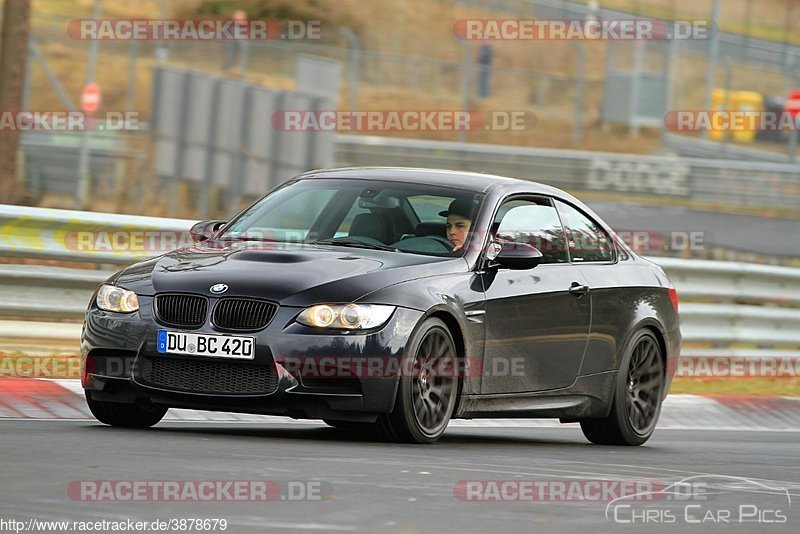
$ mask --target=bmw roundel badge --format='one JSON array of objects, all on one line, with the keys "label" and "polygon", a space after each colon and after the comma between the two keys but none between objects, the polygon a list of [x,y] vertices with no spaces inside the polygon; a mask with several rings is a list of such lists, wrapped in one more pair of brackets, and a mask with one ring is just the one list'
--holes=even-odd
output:
[{"label": "bmw roundel badge", "polygon": [[211,285],[210,291],[215,294],[219,294],[223,293],[228,290],[228,286],[225,284],[220,283],[212,286]]}]

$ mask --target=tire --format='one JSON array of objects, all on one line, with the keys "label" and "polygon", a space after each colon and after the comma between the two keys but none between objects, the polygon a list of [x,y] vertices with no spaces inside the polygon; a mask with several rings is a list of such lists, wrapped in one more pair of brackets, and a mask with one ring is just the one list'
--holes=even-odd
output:
[{"label": "tire", "polygon": [[130,428],[148,428],[158,423],[164,416],[169,408],[155,406],[143,407],[130,403],[119,403],[93,400],[90,392],[86,392],[86,397],[87,403],[91,412],[98,421],[110,426]]},{"label": "tire", "polygon": [[592,443],[600,445],[617,445],[638,446],[646,442],[654,431],[660,412],[665,382],[664,359],[659,342],[650,329],[641,329],[633,336],[622,359],[615,386],[610,414],[604,418],[589,418],[579,421],[585,437]]},{"label": "tire", "polygon": [[[384,436],[391,441],[411,443],[433,443],[444,433],[454,410],[459,390],[459,373],[453,371],[458,369],[455,345],[452,335],[444,322],[437,318],[427,318],[412,335],[405,358],[413,358],[413,366],[406,360],[402,367],[404,371],[400,377],[394,410],[389,414],[381,416],[378,421]],[[432,366],[440,372],[430,372]]]}]

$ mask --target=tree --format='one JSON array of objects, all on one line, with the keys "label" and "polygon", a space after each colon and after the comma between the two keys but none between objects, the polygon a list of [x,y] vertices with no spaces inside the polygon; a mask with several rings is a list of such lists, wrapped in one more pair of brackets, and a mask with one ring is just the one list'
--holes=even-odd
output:
[{"label": "tree", "polygon": [[[30,27],[30,0],[5,0],[3,5],[2,26],[2,40],[0,44],[0,112],[21,111],[25,71],[28,50],[27,46]],[[21,194],[17,178],[17,155],[19,143],[19,133],[15,131],[0,132],[0,203],[15,203],[20,201]]]}]

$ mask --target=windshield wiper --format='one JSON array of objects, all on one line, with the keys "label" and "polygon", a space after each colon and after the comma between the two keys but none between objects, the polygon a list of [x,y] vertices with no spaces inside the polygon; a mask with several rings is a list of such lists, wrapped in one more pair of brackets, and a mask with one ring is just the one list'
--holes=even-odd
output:
[{"label": "windshield wiper", "polygon": [[335,245],[349,247],[361,248],[397,252],[397,248],[391,246],[368,243],[352,239],[324,239],[315,241],[311,244],[320,245]]}]

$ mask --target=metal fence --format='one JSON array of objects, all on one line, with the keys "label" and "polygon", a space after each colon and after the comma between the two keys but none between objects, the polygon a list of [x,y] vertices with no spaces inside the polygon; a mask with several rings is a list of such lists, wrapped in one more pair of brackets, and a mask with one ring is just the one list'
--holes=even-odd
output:
[{"label": "metal fence", "polygon": [[[109,199],[127,196],[134,198],[141,197],[143,180],[148,171],[149,160],[146,136],[131,133],[109,132],[92,132],[89,142],[91,156],[89,160],[90,189],[95,198]],[[78,173],[80,144],[80,134],[67,132],[59,133],[26,132],[21,138],[26,179],[25,186],[30,196],[30,202],[38,203],[47,193],[69,197],[76,195],[79,179]]]},{"label": "metal fence", "polygon": [[[0,264],[0,317],[33,320],[53,318],[80,320],[93,289],[110,275],[117,265],[129,263],[154,254],[131,245],[131,236],[156,229],[171,233],[186,233],[195,220],[163,219],[0,205],[0,257],[57,260],[76,263],[76,268],[14,264]],[[686,344],[702,344],[707,349],[690,349],[689,353],[723,354],[744,343],[765,357],[798,357],[797,348],[800,344],[800,269],[732,263],[664,258],[650,258],[665,269],[678,290],[681,300],[682,329]],[[84,233],[91,236],[106,235],[104,239],[90,243],[85,249],[77,244],[82,240],[75,233]],[[96,245],[101,241],[116,251],[100,250]],[[115,238],[115,233],[128,237],[120,241]]]},{"label": "metal fence", "polygon": [[270,120],[280,111],[286,109],[321,110],[332,109],[334,105],[329,99],[294,91],[282,91],[234,79],[217,76],[202,72],[159,66],[154,70],[151,129],[154,146],[154,171],[175,196],[181,181],[193,184],[199,193],[195,195],[200,216],[208,218],[210,211],[208,190],[216,188],[224,192],[227,211],[236,211],[246,198],[257,197],[304,170],[330,166],[333,158],[332,133],[320,131],[282,131]]},{"label": "metal fence", "polygon": [[[509,109],[534,109],[540,117],[551,119],[560,127],[585,127],[603,116],[604,96],[616,86],[604,83],[611,73],[600,62],[613,45],[621,59],[637,57],[638,46],[635,42],[537,42],[514,48],[511,43],[493,43],[496,59],[491,70],[491,99],[480,98],[478,78],[483,66],[478,62],[479,43],[452,38],[436,55],[409,54],[389,36],[382,37],[380,50],[373,50],[367,38],[348,28],[328,28],[322,41],[274,41],[242,43],[243,59],[230,73],[284,88],[292,86],[298,57],[306,54],[338,60],[345,66],[346,74],[339,100],[350,108],[365,107],[377,101],[415,108],[494,106],[501,104]],[[97,72],[97,82],[109,90],[105,101],[115,109],[148,109],[148,95],[137,89],[138,82],[150,78],[153,65],[165,63],[222,74],[229,54],[226,43],[212,42],[105,41],[99,46],[100,61],[109,66]],[[800,65],[800,48],[792,43],[763,40],[748,35],[723,32],[718,37],[719,65],[715,86],[784,96],[798,84],[796,65]],[[65,108],[72,109],[82,81],[77,77],[59,80],[52,67],[58,62],[84,63],[87,44],[67,37],[65,29],[71,18],[64,16],[39,17],[33,31],[30,73],[38,73],[37,65],[48,71],[47,82],[27,91],[26,106],[41,109],[41,97],[58,94]],[[706,63],[710,48],[708,39],[681,40],[672,62],[682,66],[652,85],[669,98],[668,109],[698,109],[706,104],[702,78],[707,78]],[[585,3],[550,0],[461,0],[463,6],[505,11],[516,17],[583,19],[588,18],[628,19],[641,16],[614,9],[593,9]],[[647,64],[654,63],[670,44],[661,40],[645,43],[653,53],[645,57],[643,71],[635,65],[614,69],[616,73],[640,78],[645,85],[652,76]],[[663,106],[664,98],[651,99],[648,91],[640,91],[651,115]],[[592,55],[585,69],[580,60],[580,50]],[[763,149],[750,155],[768,160],[773,156]],[[708,18],[706,6],[698,6],[697,18]],[[730,71],[729,83],[723,81],[722,70]],[[452,26],[445,27],[443,35],[452,37]],[[425,51],[415,42],[413,50]]]},{"label": "metal fence", "polygon": [[[796,63],[792,58],[800,60],[800,47],[787,40],[793,34],[792,19],[799,13],[793,9],[792,2],[786,2],[784,10],[772,14],[773,23],[783,19],[780,29],[783,33],[783,41],[762,39],[751,35],[753,18],[759,12],[756,11],[758,0],[741,0],[747,5],[741,6],[742,17],[738,20],[725,14],[724,21],[735,24],[743,29],[743,33],[718,32],[720,57],[728,57],[762,66],[766,64],[776,69],[782,70]],[[510,14],[532,13],[541,18],[581,19],[592,16],[601,19],[626,19],[644,17],[643,12],[634,12],[604,7],[593,8],[590,3],[560,0],[456,0],[459,4],[472,7],[503,11]],[[663,20],[672,20],[682,17],[709,20],[711,15],[709,7],[710,2],[700,2],[691,13],[675,11],[675,2],[668,5],[655,6],[655,10],[659,11],[663,14],[657,18]],[[685,47],[687,52],[699,56],[706,56],[708,52],[708,42],[701,40],[687,40]],[[735,0],[725,0],[722,7],[731,7]],[[648,7],[637,2],[633,7]]]},{"label": "metal fence", "polygon": [[[733,207],[778,208],[796,212],[800,203],[800,166],[779,163],[783,154],[757,151],[673,135],[665,135],[666,145],[695,156],[741,158],[739,162],[614,154],[480,144],[339,135],[335,141],[335,163],[342,165],[381,165],[424,166],[491,172],[540,181],[575,191],[617,192],[632,198],[653,196]],[[264,142],[254,150],[240,150],[241,121],[220,122],[219,134],[225,142],[223,158],[192,141],[214,121],[198,110],[188,122],[177,117],[181,106],[200,108],[175,99],[175,104],[154,109],[162,124],[182,130],[188,147],[186,158],[150,158],[150,132],[127,136],[93,133],[90,172],[96,198],[117,202],[107,210],[201,216],[205,213],[230,213],[241,196],[235,192],[249,187],[249,195],[258,195],[274,184],[270,153],[285,152],[279,144]],[[291,83],[298,55],[307,54],[341,60],[347,70],[340,100],[353,107],[384,94],[414,96],[409,107],[449,106],[451,101],[470,103],[476,92],[476,46],[440,52],[435,58],[365,50],[356,35],[344,31],[323,42],[277,41],[250,44],[246,73],[268,76],[271,84]],[[565,61],[555,67],[495,65],[495,102],[535,106],[542,132],[549,127],[548,118],[582,121],[599,115],[603,80],[594,72],[582,73],[573,60],[571,43],[562,43]],[[224,44],[196,42],[102,42],[101,57],[109,66],[97,74],[101,85],[115,87],[113,77],[129,78],[125,105],[149,101],[141,92],[134,94],[136,75],[158,73],[155,55],[166,49],[169,63],[220,71],[225,58]],[[47,191],[68,196],[76,191],[78,151],[77,136],[66,134],[30,134],[23,138],[28,185],[35,201]],[[65,19],[52,19],[53,27],[37,26],[34,32],[42,65],[54,58],[82,58],[87,43],[64,39]],[[471,2],[478,6],[511,5],[517,16],[585,17],[588,6],[572,2],[500,0],[496,2]],[[187,210],[174,210],[178,195],[150,177],[154,168],[159,173],[175,172],[188,175]],[[771,50],[770,66],[781,69],[778,56],[791,57],[798,48],[751,39],[745,52],[732,55],[747,56],[754,50]],[[324,163],[307,158],[305,165],[286,166],[283,177]],[[575,95],[582,80],[587,98],[581,106]],[[239,87],[243,82],[230,76],[217,84]],[[600,11],[602,17],[630,17],[622,12]],[[29,95],[36,99],[49,92],[48,88]],[[268,113],[260,113],[261,127],[268,123]],[[208,162],[226,159],[227,165],[213,166]],[[794,68],[780,74],[792,80]],[[217,202],[229,194],[234,202]],[[771,158],[776,161],[760,163],[753,160]],[[723,33],[721,40],[737,37]],[[695,51],[704,54],[703,42]],[[116,97],[109,90],[108,101]]]}]

